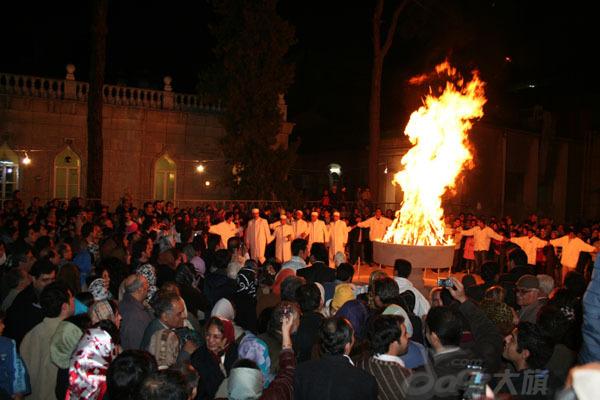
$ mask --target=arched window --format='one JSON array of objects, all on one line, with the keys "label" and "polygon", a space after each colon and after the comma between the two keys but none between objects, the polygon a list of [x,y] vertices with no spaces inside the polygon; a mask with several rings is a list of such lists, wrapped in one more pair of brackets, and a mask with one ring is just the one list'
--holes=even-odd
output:
[{"label": "arched window", "polygon": [[156,161],[154,176],[154,199],[169,201],[173,201],[175,199],[176,177],[176,165],[174,161],[166,155],[164,155]]},{"label": "arched window", "polygon": [[69,199],[80,196],[80,183],[81,161],[78,155],[68,146],[64,150],[55,157],[54,164],[54,198],[63,199]]},{"label": "arched window", "polygon": [[19,177],[19,158],[15,152],[10,149],[5,142],[0,148],[0,194],[1,200],[10,199],[12,196],[13,191],[18,189]]}]

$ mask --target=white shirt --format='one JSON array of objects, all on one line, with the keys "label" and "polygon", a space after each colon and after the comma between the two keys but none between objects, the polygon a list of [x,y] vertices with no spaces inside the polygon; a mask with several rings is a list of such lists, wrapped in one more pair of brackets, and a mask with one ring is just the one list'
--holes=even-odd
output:
[{"label": "white shirt", "polygon": [[536,265],[537,253],[537,249],[545,247],[548,243],[548,242],[538,238],[539,237],[534,236],[530,238],[527,236],[522,236],[520,237],[514,237],[510,239],[511,242],[516,244],[527,254],[528,264],[532,265]]},{"label": "white shirt", "polygon": [[503,240],[503,237],[495,232],[493,229],[486,225],[482,230],[478,225],[470,229],[462,231],[462,236],[473,236],[474,242],[474,251],[488,251],[490,246],[490,239]]},{"label": "white shirt", "polygon": [[227,221],[223,221],[218,224],[210,226],[209,232],[220,235],[221,241],[219,245],[219,249],[227,249],[227,242],[229,238],[236,236],[238,229],[234,222],[228,223]]},{"label": "white shirt", "polygon": [[405,278],[395,276],[394,279],[399,287],[399,292],[401,293],[407,290],[411,291],[415,296],[415,306],[413,311],[416,316],[421,317],[426,316],[428,312],[431,307],[428,300],[425,297],[419,290],[415,288],[411,281]]},{"label": "white shirt", "polygon": [[556,239],[550,240],[550,244],[556,247],[562,247],[562,252],[561,261],[562,265],[573,270],[576,267],[580,252],[596,252],[597,250],[595,247],[584,242],[584,241],[577,237],[570,239],[568,235]]},{"label": "white shirt", "polygon": [[382,216],[380,218],[372,217],[364,221],[357,224],[360,228],[370,228],[369,234],[369,238],[371,241],[383,239],[388,227],[392,224],[392,220]]},{"label": "white shirt", "polygon": [[307,265],[305,261],[301,258],[297,256],[292,256],[290,260],[284,263],[281,268],[282,270],[287,268],[296,271],[299,269],[307,267]]},{"label": "white shirt", "polygon": [[325,224],[322,220],[317,220],[314,222],[308,222],[308,236],[309,244],[316,243],[314,242],[321,243],[326,243],[328,240],[328,231]]}]

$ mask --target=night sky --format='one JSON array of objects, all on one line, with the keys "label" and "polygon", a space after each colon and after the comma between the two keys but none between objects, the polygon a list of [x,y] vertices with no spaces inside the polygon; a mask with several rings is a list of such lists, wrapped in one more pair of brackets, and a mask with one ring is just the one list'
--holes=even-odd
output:
[{"label": "night sky", "polygon": [[[383,135],[400,135],[409,113],[418,106],[422,92],[407,85],[407,78],[427,71],[446,57],[463,72],[477,67],[488,84],[488,104],[485,118],[490,122],[519,127],[514,117],[520,108],[538,103],[551,110],[560,111],[576,107],[597,110],[600,84],[594,63],[598,37],[594,12],[588,2],[551,2],[539,0],[419,0],[412,2],[401,17],[398,31],[385,63],[383,87]],[[360,149],[367,144],[368,111],[371,65],[371,15],[374,1],[281,1],[279,13],[296,27],[297,42],[290,53],[290,59],[296,63],[296,79],[288,94],[289,119],[297,124],[293,135],[302,139],[301,153],[340,147]],[[162,76],[171,75],[175,92],[195,92],[198,73],[212,63],[213,40],[207,27],[213,18],[209,1],[123,1],[110,1],[106,82],[162,89]],[[66,63],[75,63],[77,79],[87,80],[90,12],[88,1],[37,2],[22,0],[3,4],[3,22],[0,27],[3,43],[0,71],[51,77],[64,77]],[[389,17],[394,1],[387,0]]]}]

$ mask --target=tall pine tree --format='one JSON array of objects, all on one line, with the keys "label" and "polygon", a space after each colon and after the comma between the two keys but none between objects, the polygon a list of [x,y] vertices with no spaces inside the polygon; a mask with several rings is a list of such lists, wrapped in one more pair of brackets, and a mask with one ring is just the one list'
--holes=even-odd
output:
[{"label": "tall pine tree", "polygon": [[202,91],[208,90],[224,101],[226,109],[222,119],[227,133],[222,142],[222,150],[232,171],[230,184],[237,198],[254,199],[289,199],[294,192],[288,180],[288,173],[295,160],[296,143],[286,148],[275,148],[276,137],[282,126],[282,116],[278,106],[278,96],[286,91],[292,82],[294,70],[293,65],[284,59],[295,39],[295,28],[277,14],[277,0],[213,0],[214,9],[218,20],[211,28],[216,40],[215,53],[218,61],[212,73],[205,76],[200,85]]}]

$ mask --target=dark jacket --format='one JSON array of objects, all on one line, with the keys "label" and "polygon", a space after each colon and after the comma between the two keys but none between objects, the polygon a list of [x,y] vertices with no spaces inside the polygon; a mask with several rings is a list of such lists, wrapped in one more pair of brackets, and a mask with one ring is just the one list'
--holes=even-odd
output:
[{"label": "dark jacket", "polygon": [[217,270],[217,271],[209,274],[205,277],[204,288],[204,293],[208,301],[208,311],[209,313],[216,302],[222,298],[232,298],[236,292],[237,286],[236,280],[228,278],[225,271]]},{"label": "dark jacket", "polygon": [[7,311],[5,321],[5,327],[4,335],[15,340],[18,349],[22,340],[26,334],[44,318],[41,307],[38,302],[38,297],[32,284],[28,284],[15,298],[11,306]]},{"label": "dark jacket", "polygon": [[[192,354],[190,361],[192,365],[196,370],[201,378],[201,385],[199,385],[200,390],[196,396],[196,400],[213,399],[220,385],[225,378],[225,376],[221,370],[219,364],[207,348],[205,343]],[[229,373],[233,364],[238,359],[238,349],[237,344],[233,343],[228,349],[225,356],[224,367],[227,373]]]},{"label": "dark jacket", "polygon": [[146,310],[142,303],[133,298],[130,294],[126,293],[119,305],[119,310],[122,317],[122,321],[119,330],[121,341],[122,350],[139,349],[144,335],[144,331],[153,318],[151,314]]},{"label": "dark jacket", "polygon": [[356,365],[370,374],[374,376],[377,382],[379,391],[378,396],[378,400],[390,400],[403,399],[407,397],[406,392],[406,386],[408,382],[408,378],[411,374],[410,370],[394,362],[379,360],[373,357],[368,357],[359,361]]},{"label": "dark jacket", "polygon": [[302,315],[299,326],[294,339],[294,347],[297,357],[298,364],[311,359],[312,351],[313,347],[317,341],[319,329],[324,318],[320,313],[312,311],[313,312],[307,312]]},{"label": "dark jacket", "polygon": [[321,359],[311,361],[298,365],[294,379],[294,399],[299,400],[358,400],[377,399],[378,389],[376,380],[373,376],[359,368],[353,366],[348,358],[342,355],[325,355]]},{"label": "dark jacket", "polygon": [[311,283],[318,282],[322,284],[329,282],[333,282],[335,279],[335,270],[327,266],[322,262],[315,262],[309,267],[299,269],[296,273],[298,277],[299,276],[304,277],[307,281],[307,283]]}]

